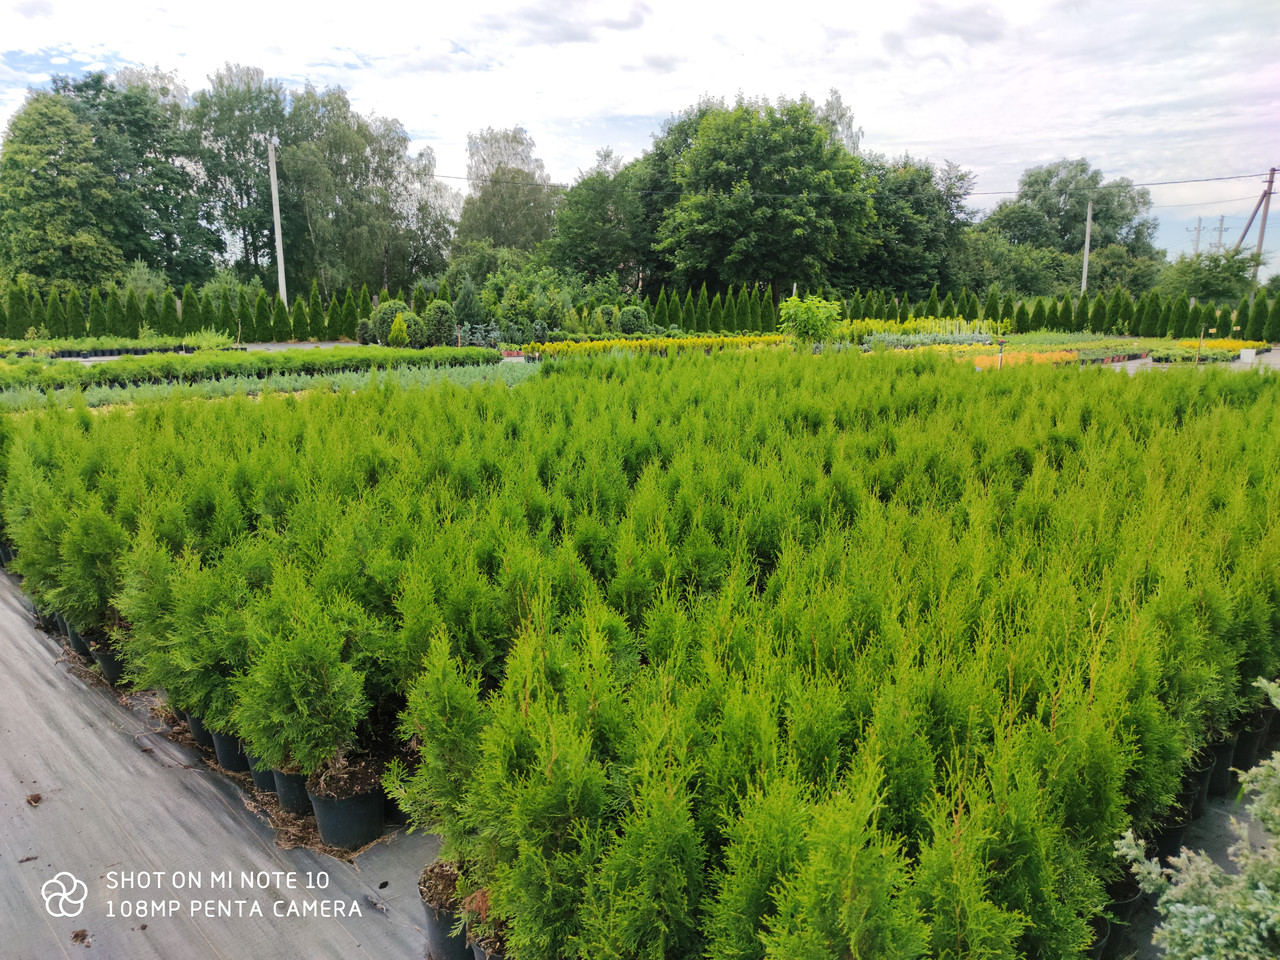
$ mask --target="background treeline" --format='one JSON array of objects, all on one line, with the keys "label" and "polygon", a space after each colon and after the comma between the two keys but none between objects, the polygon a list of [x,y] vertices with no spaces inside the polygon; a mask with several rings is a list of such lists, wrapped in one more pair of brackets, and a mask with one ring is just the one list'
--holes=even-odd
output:
[{"label": "background treeline", "polygon": [[1225,252],[1183,257],[1170,264],[1152,242],[1156,227],[1148,192],[1123,178],[1108,181],[1083,158],[1026,169],[1016,194],[982,219],[966,204],[974,177],[958,166],[868,152],[836,90],[820,106],[811,100],[703,100],[668,119],[644,154],[625,164],[606,147],[569,188],[551,182],[527,130],[487,128],[469,135],[466,197],[436,179],[431,150],[412,153],[400,122],[354,111],[341,88],[289,90],[254,68],[228,65],[192,95],[167,73],[135,71],[55,78],[51,90],[33,92],[9,124],[0,154],[0,282],[18,281],[42,295],[122,281],[128,268],[158,270],[176,290],[209,283],[221,269],[272,294],[277,285],[266,145],[276,139],[287,289],[307,302],[314,283],[325,306],[348,290],[458,290],[464,277],[474,285],[494,320],[564,329],[592,324],[597,307],[650,304],[650,317],[663,286],[670,297],[757,289],[830,288],[846,299],[857,289],[893,290],[915,303],[936,287],[953,293],[997,287],[1018,297],[1067,295],[1079,287],[1086,208],[1093,201],[1090,295],[1122,287],[1137,298],[1151,291],[1233,303],[1251,291],[1252,257]]}]

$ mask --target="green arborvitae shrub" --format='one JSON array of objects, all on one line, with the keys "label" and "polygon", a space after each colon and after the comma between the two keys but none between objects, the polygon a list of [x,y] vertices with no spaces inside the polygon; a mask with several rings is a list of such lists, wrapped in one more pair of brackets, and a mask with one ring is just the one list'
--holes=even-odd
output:
[{"label": "green arborvitae shrub", "polygon": [[956,315],[956,310],[955,303],[950,292],[946,296],[943,300],[940,307],[941,316],[948,318],[954,318]]},{"label": "green arborvitae shrub", "polygon": [[1254,309],[1261,314],[1260,326],[1262,331],[1258,339],[1270,343],[1276,342],[1280,333],[1280,303],[1270,303],[1263,293],[1258,293]]},{"label": "green arborvitae shrub", "polygon": [[215,298],[212,290],[207,290],[200,298],[200,326],[196,329],[216,328],[218,321],[218,302]]},{"label": "green arborvitae shrub", "polygon": [[924,307],[924,315],[930,317],[937,317],[941,316],[941,307],[938,296],[938,289],[937,284],[934,284],[926,301]]},{"label": "green arborvitae shrub", "polygon": [[106,335],[119,337],[128,335],[126,328],[125,309],[117,288],[114,284],[109,286],[106,304]]},{"label": "green arborvitae shrub", "polygon": [[177,298],[172,288],[167,288],[162,298],[159,315],[157,329],[162,336],[170,337],[179,336],[179,318],[177,304]]},{"label": "green arborvitae shrub", "polygon": [[1220,318],[1220,325],[1227,329],[1223,336],[1231,337],[1243,332],[1243,328],[1247,326],[1250,309],[1247,297],[1242,297],[1235,310],[1230,313],[1223,311],[1224,315],[1228,317],[1224,323]]},{"label": "green arborvitae shrub", "polygon": [[446,278],[441,282],[436,294],[436,299],[443,300],[453,306],[454,298]]},{"label": "green arborvitae shrub", "polygon": [[5,333],[7,338],[13,340],[20,340],[24,338],[27,328],[31,325],[30,318],[30,301],[24,288],[16,282],[12,282],[9,287],[7,301],[7,324]]},{"label": "green arborvitae shrub", "polygon": [[1135,325],[1136,308],[1133,300],[1130,296],[1126,295],[1121,298],[1118,328],[1127,334],[1132,334],[1136,332],[1137,328]]},{"label": "green arborvitae shrub", "polygon": [[1165,302],[1161,308],[1159,324],[1157,330],[1157,336],[1166,336],[1170,328],[1172,320],[1173,302],[1172,299]]},{"label": "green arborvitae shrub", "polygon": [[1088,332],[1091,330],[1090,321],[1090,304],[1087,294],[1082,294],[1076,302],[1076,306],[1073,323],[1074,329],[1079,332]]},{"label": "green arborvitae shrub", "polygon": [[1044,329],[1049,330],[1057,331],[1061,329],[1058,312],[1059,304],[1055,297],[1049,297],[1045,305]]},{"label": "green arborvitae shrub", "polygon": [[457,328],[453,305],[446,299],[437,299],[428,304],[423,320],[427,331],[429,346],[456,346]]},{"label": "green arborvitae shrub", "polygon": [[708,331],[719,333],[725,329],[724,322],[724,308],[721,300],[721,296],[718,292],[712,299],[708,311]]},{"label": "green arborvitae shrub", "polygon": [[124,311],[123,324],[120,335],[130,338],[136,338],[143,322],[142,306],[140,302],[135,287],[129,286],[124,301]]},{"label": "green arborvitae shrub", "polygon": [[372,334],[375,342],[384,345],[389,345],[389,337],[392,324],[396,315],[410,311],[409,305],[402,301],[388,299],[380,302],[375,308],[370,318]]},{"label": "green arborvitae shrub", "polygon": [[684,300],[680,324],[682,329],[686,331],[693,332],[697,330],[697,311],[692,288],[686,292]]},{"label": "green arborvitae shrub", "polygon": [[401,312],[396,314],[391,324],[387,340],[387,345],[394,348],[407,348],[410,342],[409,334],[404,316],[413,314],[405,312]]},{"label": "green arborvitae shrub", "polygon": [[982,319],[989,321],[996,321],[1000,319],[1000,301],[998,291],[996,287],[992,286],[988,292],[982,314]]},{"label": "green arborvitae shrub", "polygon": [[356,297],[352,289],[348,287],[342,305],[342,322],[332,334],[332,338],[336,339],[340,336],[345,336],[348,340],[357,341],[356,328],[359,318]]},{"label": "green arborvitae shrub", "polygon": [[1043,298],[1037,297],[1030,315],[1028,329],[1034,331],[1039,331],[1047,328],[1047,312]]},{"label": "green arborvitae shrub", "polygon": [[305,302],[302,297],[296,297],[291,312],[291,339],[305,342],[310,339],[309,319]]},{"label": "green arborvitae shrub", "polygon": [[200,310],[198,298],[193,285],[188,282],[183,288],[179,308],[179,322],[176,328],[176,335],[183,336],[197,332],[201,329],[200,322]]},{"label": "green arborvitae shrub", "polygon": [[65,322],[68,336],[74,339],[86,337],[86,316],[83,302],[78,288],[73,287],[68,294],[65,307]]},{"label": "green arborvitae shrub", "polygon": [[235,316],[235,304],[229,291],[224,290],[219,298],[216,328],[233,337],[238,333],[238,322]]},{"label": "green arborvitae shrub", "polygon": [[1108,320],[1110,327],[1121,333],[1128,333],[1127,328],[1123,326],[1123,305],[1129,298],[1121,286],[1117,285],[1114,290],[1108,302]]},{"label": "green arborvitae shrub", "polygon": [[68,332],[63,304],[57,290],[51,290],[45,313],[44,326],[52,338],[63,338],[68,336]]},{"label": "green arborvitae shrub", "polygon": [[307,306],[307,312],[309,337],[324,341],[326,334],[326,321],[322,296],[317,280],[313,279]]},{"label": "green arborvitae shrub", "polygon": [[[847,308],[848,316],[852,319],[861,319],[865,318],[865,314],[863,304],[863,298],[860,290],[856,290],[850,299]],[[759,292],[753,292],[753,299]]]},{"label": "green arborvitae shrub", "polygon": [[1100,292],[1095,296],[1089,316],[1089,322],[1088,329],[1094,333],[1100,334],[1108,331],[1110,322],[1109,317],[1108,303],[1105,295]]},{"label": "green arborvitae shrub", "polygon": [[1014,313],[1013,319],[1009,328],[1009,333],[1014,333],[1025,332],[1030,329],[1030,315],[1027,308],[1025,300],[1020,300]]},{"label": "green arborvitae shrub", "polygon": [[7,311],[7,296],[0,298],[0,335],[7,334],[7,324],[8,320]]},{"label": "green arborvitae shrub", "polygon": [[142,321],[148,329],[155,333],[160,333],[160,310],[159,303],[154,291],[148,291],[144,305]]},{"label": "green arborvitae shrub", "polygon": [[618,323],[621,334],[628,335],[647,332],[650,324],[643,308],[636,306],[628,306],[619,311]]},{"label": "green arborvitae shrub", "polygon": [[1180,296],[1175,299],[1171,311],[1170,322],[1167,336],[1181,338],[1195,335],[1188,332],[1190,317],[1190,307],[1189,298],[1184,291]]},{"label": "green arborvitae shrub", "polygon": [[357,319],[365,319],[371,317],[373,308],[372,301],[367,284],[362,286],[359,296]]},{"label": "green arborvitae shrub", "polygon": [[260,290],[255,301],[253,321],[251,329],[252,342],[268,342],[271,337],[272,315],[272,307],[271,300],[264,290]]},{"label": "green arborvitae shrub", "polygon": [[777,332],[777,313],[772,286],[768,285],[765,289],[761,302],[761,313],[762,333],[768,334]]},{"label": "green arborvitae shrub", "polygon": [[270,330],[271,342],[286,342],[292,338],[292,331],[287,307],[277,294],[273,300]]},{"label": "green arborvitae shrub", "polygon": [[1253,303],[1249,306],[1247,322],[1242,324],[1241,337],[1246,340],[1253,341],[1261,341],[1265,326],[1265,319],[1261,316],[1260,311],[1265,309],[1266,300],[1260,293]]},{"label": "green arborvitae shrub", "polygon": [[106,307],[97,288],[91,288],[87,316],[87,336],[92,337],[102,337],[108,335],[107,331],[108,325]]},{"label": "green arborvitae shrub", "polygon": [[237,294],[235,309],[235,317],[240,342],[251,342],[252,338],[250,332],[256,325],[253,311],[255,305],[250,300],[247,288],[242,285]]},{"label": "green arborvitae shrub", "polygon": [[652,316],[654,327],[661,332],[667,330],[670,324],[668,319],[669,313],[665,285],[661,287],[654,309]]},{"label": "green arborvitae shrub", "polygon": [[699,292],[694,317],[694,324],[692,328],[698,332],[705,333],[710,332],[710,300],[705,282],[704,281]]},{"label": "green arborvitae shrub", "polygon": [[1000,318],[1001,322],[1009,322],[1013,320],[1016,309],[1015,301],[1011,293],[1006,295],[1001,304],[1000,311]]},{"label": "green arborvitae shrub", "polygon": [[42,298],[38,290],[34,290],[31,294],[30,302],[29,325],[38,331],[45,326],[46,312],[46,308]]},{"label": "green arborvitae shrub", "polygon": [[425,287],[420,283],[413,288],[412,301],[412,311],[420,318],[426,309],[426,305],[430,302],[430,297]]},{"label": "green arborvitae shrub", "polygon": [[[388,289],[384,286],[379,292],[377,299],[377,303],[384,303],[390,301],[392,298]],[[403,298],[397,297],[397,301],[404,302]]]}]

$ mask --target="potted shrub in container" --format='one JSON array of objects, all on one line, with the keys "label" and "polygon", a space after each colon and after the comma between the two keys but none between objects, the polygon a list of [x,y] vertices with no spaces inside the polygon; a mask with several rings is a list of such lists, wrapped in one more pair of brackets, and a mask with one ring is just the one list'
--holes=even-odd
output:
[{"label": "potted shrub in container", "polygon": [[127,626],[111,603],[119,588],[118,563],[127,546],[127,536],[121,524],[104,508],[101,498],[91,491],[81,503],[70,510],[61,536],[59,580],[54,597],[72,625],[80,628],[105,678],[114,686],[122,680],[124,672],[123,643],[128,634]]},{"label": "potted shrub in container", "polygon": [[419,890],[424,904],[426,924],[427,955],[437,960],[468,960],[472,955],[472,949],[468,946],[465,934],[453,932],[458,924],[458,902],[456,897],[457,873],[455,866],[447,861],[438,859],[424,869],[419,882]]},{"label": "potted shrub in container", "polygon": [[[307,787],[323,843],[352,850],[380,836],[383,827],[384,803],[379,767],[353,753],[358,725],[368,716],[369,704],[363,689],[364,677],[342,657],[343,639],[314,604],[301,604],[281,634],[265,640],[252,665],[234,684],[236,698],[235,721],[251,752],[272,769],[308,778]],[[277,778],[283,805],[290,785]]]}]

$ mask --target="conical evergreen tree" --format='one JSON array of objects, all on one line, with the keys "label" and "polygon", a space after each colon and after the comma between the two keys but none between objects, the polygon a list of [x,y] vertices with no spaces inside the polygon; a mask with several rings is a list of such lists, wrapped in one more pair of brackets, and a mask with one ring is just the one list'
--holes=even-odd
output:
[{"label": "conical evergreen tree", "polygon": [[762,310],[761,315],[762,333],[768,334],[777,333],[777,309],[774,299],[774,295],[771,284],[765,290],[762,300]]},{"label": "conical evergreen tree", "polygon": [[211,291],[206,291],[200,298],[200,324],[199,329],[216,329],[218,325],[218,302]]},{"label": "conical evergreen tree", "polygon": [[683,304],[681,318],[681,329],[688,332],[695,332],[697,328],[696,312],[696,305],[692,289],[688,289],[686,293]]},{"label": "conical evergreen tree", "polygon": [[682,330],[685,329],[683,318],[684,313],[682,299],[678,293],[673,293],[668,302],[667,319],[668,327],[674,326]]},{"label": "conical evergreen tree", "polygon": [[68,294],[65,307],[65,322],[68,336],[73,339],[79,339],[86,336],[86,320],[84,308],[79,289],[73,287]]},{"label": "conical evergreen tree", "polygon": [[934,284],[924,307],[925,316],[930,317],[939,317],[941,314],[941,308],[938,297],[938,289],[937,284]]},{"label": "conical evergreen tree", "polygon": [[240,286],[235,303],[235,314],[234,319],[236,327],[234,332],[238,333],[240,342],[251,342],[247,331],[253,324],[253,313],[254,305],[251,301],[246,287]]},{"label": "conical evergreen tree", "polygon": [[1073,329],[1078,332],[1089,332],[1091,328],[1089,320],[1090,312],[1090,306],[1088,296],[1082,294],[1076,302],[1075,310],[1073,316]]},{"label": "conical evergreen tree", "polygon": [[272,309],[271,300],[263,289],[259,291],[255,301],[253,323],[251,329],[252,342],[266,342],[270,340],[272,335]]},{"label": "conical evergreen tree", "polygon": [[159,323],[159,329],[162,335],[168,337],[175,337],[180,335],[180,321],[176,296],[172,288],[167,288],[161,305]]},{"label": "conical evergreen tree", "polygon": [[665,331],[669,325],[668,316],[668,302],[664,285],[661,287],[651,320],[653,327],[659,331]]},{"label": "conical evergreen tree", "polygon": [[1028,329],[1032,331],[1038,331],[1046,329],[1047,323],[1047,317],[1044,299],[1038,297],[1035,301],[1029,319]]},{"label": "conical evergreen tree", "polygon": [[1000,311],[1000,320],[1004,322],[1012,321],[1016,308],[1014,299],[1011,293],[1006,295],[1001,304]]},{"label": "conical evergreen tree", "polygon": [[[355,341],[355,326],[358,321],[358,308],[355,292],[348,286],[342,305],[341,321],[332,332],[332,339],[343,337]],[[331,328],[336,326],[331,323]]]},{"label": "conical evergreen tree", "polygon": [[1027,332],[1030,328],[1030,315],[1025,300],[1020,300],[1015,310],[1013,320],[1008,332],[1013,333]]},{"label": "conical evergreen tree", "polygon": [[1134,332],[1138,335],[1144,337],[1155,337],[1159,319],[1159,307],[1148,293],[1139,303],[1139,307],[1135,317],[1136,326]]},{"label": "conical evergreen tree", "polygon": [[377,302],[377,304],[387,303],[391,298],[390,294],[387,288],[384,286],[379,292]]},{"label": "conical evergreen tree", "polygon": [[982,319],[990,321],[998,320],[1000,313],[1000,302],[997,288],[993,285],[988,292],[982,314]]},{"label": "conical evergreen tree", "polygon": [[436,299],[439,299],[449,303],[452,305],[453,299],[446,279],[442,281],[437,291]]},{"label": "conical evergreen tree", "polygon": [[1143,293],[1138,299],[1134,305],[1132,321],[1130,321],[1129,331],[1132,335],[1139,336],[1143,336],[1142,332],[1147,323],[1147,318],[1149,302],[1150,298],[1148,293]]},{"label": "conical evergreen tree", "polygon": [[423,316],[424,312],[429,301],[425,287],[420,284],[414,287],[411,307],[413,312],[420,317]]},{"label": "conical evergreen tree", "polygon": [[306,342],[310,335],[309,326],[309,320],[305,303],[302,297],[296,297],[291,313],[291,339]]},{"label": "conical evergreen tree", "polygon": [[1217,334],[1218,313],[1215,304],[1211,301],[1207,301],[1200,305],[1201,310],[1200,317],[1200,325],[1196,332],[1196,338],[1214,338]]},{"label": "conical evergreen tree", "polygon": [[11,340],[19,340],[23,339],[30,324],[30,300],[24,288],[16,282],[11,282],[8,293],[6,337]]},{"label": "conical evergreen tree", "polygon": [[6,303],[7,305],[7,296],[0,298],[0,335],[7,336],[8,330],[8,317]]},{"label": "conical evergreen tree", "polygon": [[1267,298],[1258,293],[1253,302],[1253,306],[1249,308],[1249,323],[1240,334],[1246,340],[1261,340],[1267,328]]},{"label": "conical evergreen tree", "polygon": [[51,290],[46,309],[43,325],[48,331],[52,339],[65,339],[68,334],[62,300],[56,290]]},{"label": "conical evergreen tree", "polygon": [[87,335],[94,338],[106,336],[109,326],[106,307],[97,288],[90,290],[87,324]]},{"label": "conical evergreen tree", "polygon": [[[1266,315],[1263,325],[1263,340],[1268,343],[1275,344],[1280,342],[1280,300],[1266,303]],[[1263,299],[1259,294],[1260,299]]]},{"label": "conical evergreen tree", "polygon": [[217,328],[227,334],[234,337],[238,331],[238,323],[235,316],[235,306],[231,294],[224,290],[219,300]]},{"label": "conical evergreen tree", "polygon": [[31,292],[30,300],[29,321],[29,325],[38,330],[44,326],[46,317],[46,308],[42,298],[37,290]]},{"label": "conical evergreen tree", "polygon": [[121,335],[131,339],[137,338],[143,321],[142,305],[135,290],[131,285],[127,291],[124,301],[124,317]]},{"label": "conical evergreen tree", "polygon": [[1184,339],[1199,338],[1201,334],[1201,327],[1203,316],[1203,308],[1201,304],[1197,303],[1191,305],[1189,312],[1188,321],[1180,338]]},{"label": "conical evergreen tree", "polygon": [[187,283],[183,288],[180,304],[179,315],[179,324],[177,328],[177,335],[184,336],[197,332],[199,328],[200,314],[199,302],[192,283]]},{"label": "conical evergreen tree", "polygon": [[1120,325],[1122,305],[1127,296],[1118,284],[1114,290],[1112,295],[1109,299],[1107,312],[1109,325],[1108,330],[1114,328],[1119,331],[1123,329]]},{"label": "conical evergreen tree", "polygon": [[1190,318],[1190,305],[1188,296],[1185,292],[1174,300],[1170,314],[1170,320],[1166,332],[1166,336],[1177,338],[1185,337]]},{"label": "conical evergreen tree", "polygon": [[287,342],[292,336],[292,331],[290,323],[288,309],[278,295],[273,300],[271,323],[271,342]]},{"label": "conical evergreen tree", "polygon": [[849,316],[853,319],[861,319],[865,318],[863,298],[859,289],[849,301]]},{"label": "conical evergreen tree", "polygon": [[712,298],[708,312],[708,331],[718,333],[722,331],[724,326],[724,312],[720,294],[718,293]]},{"label": "conical evergreen tree", "polygon": [[941,303],[940,310],[940,316],[950,319],[956,318],[956,308],[955,303],[949,291]]},{"label": "conical evergreen tree", "polygon": [[898,309],[897,320],[902,323],[906,323],[911,317],[910,306],[910,302],[908,297],[904,295],[901,299]]},{"label": "conical evergreen tree", "polygon": [[143,307],[142,316],[142,323],[149,329],[153,331],[158,331],[160,320],[160,316],[159,303],[154,291],[148,291],[146,297]]},{"label": "conical evergreen tree", "polygon": [[1118,327],[1127,334],[1131,334],[1135,332],[1135,305],[1133,299],[1126,294],[1122,298],[1120,304],[1119,318]]},{"label": "conical evergreen tree", "polygon": [[[359,296],[357,320],[370,318],[373,307],[367,284],[362,286]],[[442,290],[446,287],[442,283]]]},{"label": "conical evergreen tree", "polygon": [[1231,337],[1235,336],[1237,332],[1233,327],[1241,327],[1241,333],[1248,322],[1250,309],[1247,297],[1242,297],[1238,305],[1224,325],[1227,330],[1226,336]]},{"label": "conical evergreen tree", "polygon": [[1171,299],[1163,304],[1160,315],[1160,319],[1157,326],[1157,335],[1161,337],[1166,336],[1171,328],[1172,320],[1173,300]]},{"label": "conical evergreen tree", "polygon": [[1051,296],[1047,300],[1045,307],[1044,329],[1049,330],[1057,331],[1061,329],[1058,317],[1058,302],[1056,298]]},{"label": "conical evergreen tree", "polygon": [[1108,303],[1105,295],[1100,292],[1095,297],[1089,317],[1089,330],[1098,334],[1105,333],[1109,328],[1109,314]]},{"label": "conical evergreen tree", "polygon": [[119,337],[126,335],[126,327],[125,308],[117,288],[113,284],[109,288],[106,303],[106,336]]},{"label": "conical evergreen tree", "polygon": [[705,282],[704,281],[699,292],[695,313],[695,328],[697,332],[706,333],[710,331],[710,300]]}]

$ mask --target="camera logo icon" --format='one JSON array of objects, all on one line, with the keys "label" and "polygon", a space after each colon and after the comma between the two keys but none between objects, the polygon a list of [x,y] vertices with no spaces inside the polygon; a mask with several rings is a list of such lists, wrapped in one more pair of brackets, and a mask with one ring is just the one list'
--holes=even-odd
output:
[{"label": "camera logo icon", "polygon": [[44,883],[41,889],[46,911],[53,918],[74,918],[80,916],[88,893],[86,884],[69,872],[63,871]]}]

